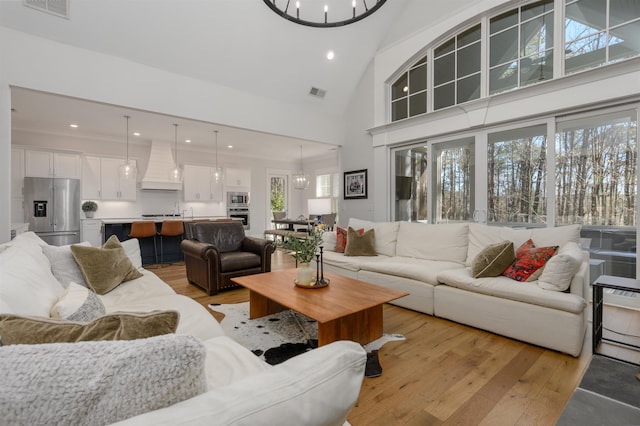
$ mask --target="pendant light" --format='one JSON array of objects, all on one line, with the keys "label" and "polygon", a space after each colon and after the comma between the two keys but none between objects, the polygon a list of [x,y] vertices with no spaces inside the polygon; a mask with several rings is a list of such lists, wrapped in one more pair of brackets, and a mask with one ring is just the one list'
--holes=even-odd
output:
[{"label": "pendant light", "polygon": [[300,169],[297,173],[293,175],[294,188],[304,190],[309,188],[310,181],[310,177],[304,174],[303,170],[302,149],[302,145],[300,145]]},{"label": "pendant light", "polygon": [[222,182],[223,178],[223,170],[218,165],[218,130],[214,130],[215,136],[215,167],[212,171],[211,177],[211,181],[216,184],[218,184]]},{"label": "pendant light", "polygon": [[125,115],[126,123],[126,162],[119,166],[119,174],[122,179],[136,179],[137,172],[136,161],[129,158],[129,122],[130,116]]},{"label": "pendant light", "polygon": [[175,142],[175,151],[174,155],[175,163],[175,167],[169,171],[169,180],[173,182],[182,182],[182,171],[179,166],[178,157],[178,145],[177,140],[178,124],[173,124],[174,128],[175,136],[174,138]]}]

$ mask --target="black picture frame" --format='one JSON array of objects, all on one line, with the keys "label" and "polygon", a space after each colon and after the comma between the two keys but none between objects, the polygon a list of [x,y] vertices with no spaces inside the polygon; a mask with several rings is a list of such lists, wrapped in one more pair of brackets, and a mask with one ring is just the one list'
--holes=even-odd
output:
[{"label": "black picture frame", "polygon": [[367,169],[363,169],[348,172],[344,172],[344,188],[343,197],[345,200],[352,199],[368,199],[368,186]]}]

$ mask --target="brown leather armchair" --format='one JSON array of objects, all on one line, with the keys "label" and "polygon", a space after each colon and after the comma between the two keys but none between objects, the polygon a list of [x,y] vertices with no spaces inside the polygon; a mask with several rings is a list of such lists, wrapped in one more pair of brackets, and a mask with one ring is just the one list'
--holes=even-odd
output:
[{"label": "brown leather armchair", "polygon": [[189,282],[202,288],[210,295],[216,294],[221,290],[239,287],[230,280],[236,277],[271,271],[271,256],[275,250],[274,244],[269,240],[245,236],[242,224],[236,220],[231,222],[200,222],[190,224],[190,238],[181,241],[181,248],[184,254],[187,277]]}]

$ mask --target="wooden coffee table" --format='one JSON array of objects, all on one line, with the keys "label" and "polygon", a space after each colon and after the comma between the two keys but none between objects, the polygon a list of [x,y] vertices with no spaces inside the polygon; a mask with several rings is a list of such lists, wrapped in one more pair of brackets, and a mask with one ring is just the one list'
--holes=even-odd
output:
[{"label": "wooden coffee table", "polygon": [[318,347],[339,340],[350,340],[363,344],[370,343],[383,335],[383,304],[406,295],[407,293],[334,274],[325,274],[325,278],[330,278],[330,285],[316,289],[300,288],[294,284],[296,269],[286,269],[277,271],[233,278],[232,281],[250,290],[250,318],[252,319],[291,309],[318,322]]}]

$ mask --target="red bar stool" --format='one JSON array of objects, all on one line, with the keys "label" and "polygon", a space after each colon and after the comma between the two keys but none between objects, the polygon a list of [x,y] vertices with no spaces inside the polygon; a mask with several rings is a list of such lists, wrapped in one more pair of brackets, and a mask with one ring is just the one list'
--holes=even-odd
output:
[{"label": "red bar stool", "polygon": [[139,240],[146,238],[153,238],[154,254],[155,263],[158,264],[157,248],[156,241],[156,229],[155,222],[151,221],[137,221],[131,223],[131,230],[129,234],[129,238],[136,238]]},{"label": "red bar stool", "polygon": [[159,233],[161,245],[161,264],[164,264],[163,257],[164,253],[163,246],[163,237],[180,237],[181,240],[184,233],[184,226],[183,221],[179,220],[166,220],[162,222],[161,229]]}]

